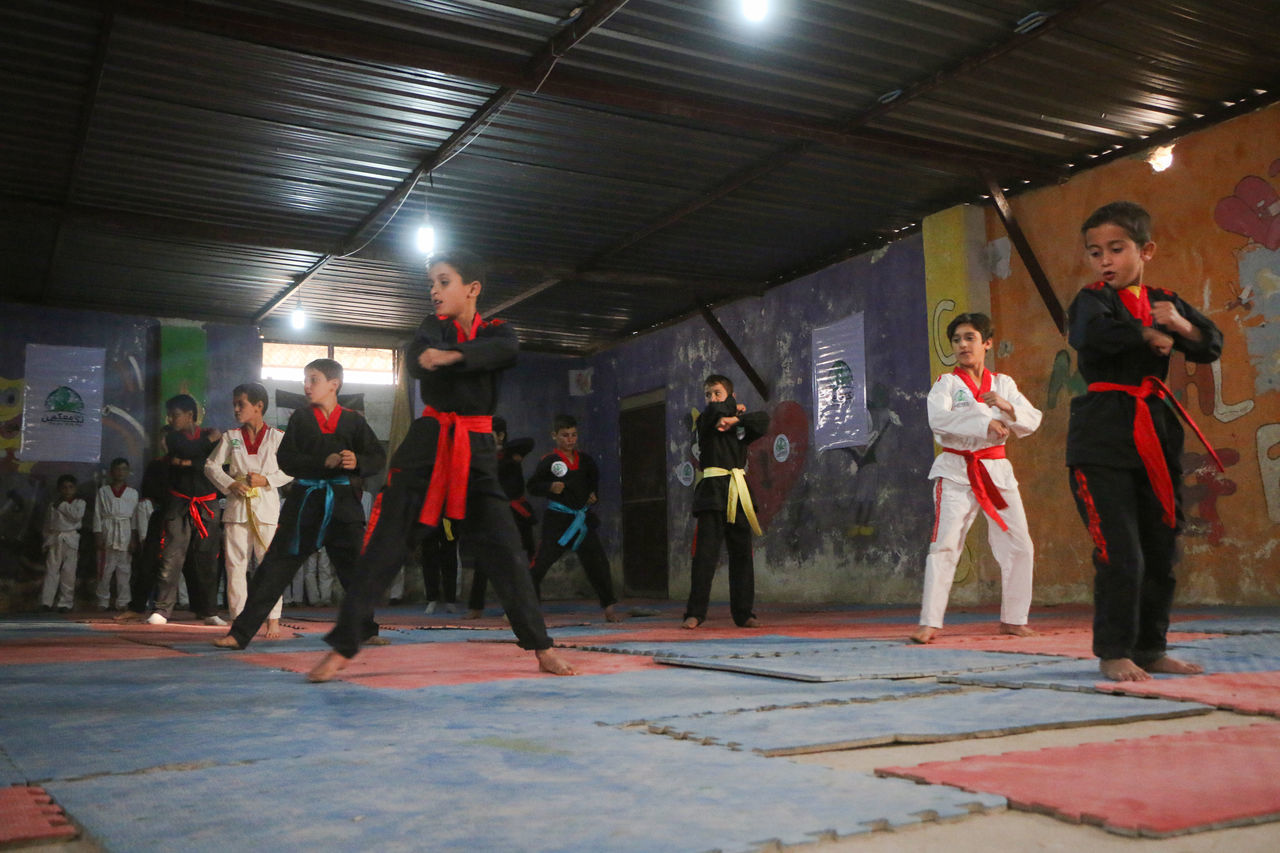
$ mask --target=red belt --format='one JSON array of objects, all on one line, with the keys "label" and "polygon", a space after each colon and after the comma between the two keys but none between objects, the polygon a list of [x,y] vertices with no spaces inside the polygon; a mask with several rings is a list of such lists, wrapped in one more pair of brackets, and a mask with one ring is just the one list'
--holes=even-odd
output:
[{"label": "red belt", "polygon": [[484,415],[463,416],[452,412],[438,412],[428,405],[421,416],[436,418],[440,426],[436,457],[425,500],[418,521],[429,526],[439,526],[442,516],[457,520],[465,517],[471,453],[469,437],[471,433],[492,433],[492,416]]},{"label": "red belt", "polygon": [[531,507],[527,499],[523,496],[514,500],[510,501],[510,506],[513,511],[524,518],[532,518],[532,512]]},{"label": "red belt", "polygon": [[1008,527],[996,510],[1007,508],[1007,503],[1001,495],[985,465],[980,464],[979,459],[1001,459],[1006,458],[1005,448],[1002,444],[974,451],[958,450],[944,447],[943,451],[965,457],[969,482],[979,504],[986,514],[1004,530],[1008,531]]},{"label": "red belt", "polygon": [[212,493],[196,497],[189,496],[172,489],[169,494],[187,501],[189,512],[192,518],[193,527],[199,532],[200,538],[208,538],[208,531],[201,515],[201,511],[207,512],[211,520],[215,516],[212,509],[205,504],[217,499],[217,493]]},{"label": "red belt", "polygon": [[1156,432],[1149,407],[1140,402],[1150,396],[1171,401],[1178,415],[1191,427],[1221,471],[1225,470],[1217,454],[1186,410],[1177,400],[1166,384],[1157,377],[1149,376],[1143,379],[1142,384],[1135,386],[1101,382],[1092,383],[1087,387],[1089,392],[1117,391],[1125,393],[1136,398],[1133,434],[1136,448],[1143,462],[1153,489],[1162,504],[1164,522],[1171,527],[1176,527],[1176,515],[1173,484],[1166,460]]}]

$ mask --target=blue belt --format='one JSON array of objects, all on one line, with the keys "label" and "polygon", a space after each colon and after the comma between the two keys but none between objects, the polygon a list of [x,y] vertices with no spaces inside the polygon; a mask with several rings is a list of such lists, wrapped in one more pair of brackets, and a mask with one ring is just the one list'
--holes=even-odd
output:
[{"label": "blue belt", "polygon": [[588,510],[586,506],[576,510],[555,501],[549,501],[547,505],[548,510],[575,516],[574,520],[559,539],[558,544],[562,546],[567,546],[572,550],[576,552],[587,534],[588,528],[586,519]]},{"label": "blue belt", "polygon": [[334,486],[351,485],[348,476],[311,479],[297,479],[293,481],[296,485],[306,487],[306,491],[300,499],[296,526],[290,554],[297,555],[301,552],[301,530],[302,512],[309,497],[318,490],[324,490],[324,512],[321,524],[317,534],[315,546],[317,550],[323,546],[325,534],[332,518],[334,498]]}]

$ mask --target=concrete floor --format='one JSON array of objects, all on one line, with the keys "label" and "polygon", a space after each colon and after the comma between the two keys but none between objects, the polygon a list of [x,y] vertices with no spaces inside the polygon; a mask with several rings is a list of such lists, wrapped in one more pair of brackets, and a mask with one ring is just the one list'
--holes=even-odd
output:
[{"label": "concrete floor", "polygon": [[[438,732],[441,748],[447,746],[443,732],[460,739],[519,742],[521,751],[559,755],[564,743],[578,734],[586,739],[617,736],[605,747],[638,745],[657,756],[648,777],[623,794],[636,800],[633,815],[618,815],[617,810],[609,816],[628,832],[643,834],[651,826],[652,847],[634,841],[619,845],[616,849],[690,850],[695,852],[717,847],[700,836],[692,846],[683,847],[658,828],[682,817],[676,811],[685,808],[712,823],[720,806],[713,800],[701,802],[697,785],[680,805],[655,814],[643,792],[670,787],[678,779],[703,775],[708,786],[728,786],[739,782],[734,756],[719,745],[705,746],[645,735],[640,727],[625,728],[621,721],[635,719],[632,707],[642,709],[646,719],[665,719],[697,707],[682,692],[643,694],[645,678],[695,679],[695,685],[734,683],[722,680],[723,674],[683,667],[654,667],[634,646],[669,646],[673,642],[696,643],[713,652],[714,644],[761,637],[765,657],[793,653],[785,638],[830,641],[885,641],[879,648],[893,650],[908,633],[915,613],[910,608],[813,610],[804,608],[762,608],[766,625],[755,632],[733,629],[721,607],[697,633],[678,631],[679,609],[669,603],[643,602],[634,611],[649,614],[617,626],[606,625],[595,608],[584,602],[552,603],[547,618],[558,644],[602,649],[614,638],[613,656],[580,652],[585,676],[577,679],[524,678],[529,660],[517,659],[515,674],[494,671],[494,677],[515,680],[466,685],[440,665],[413,672],[354,674],[355,693],[334,690],[335,684],[298,689],[301,677],[287,667],[261,669],[269,665],[232,653],[204,653],[202,646],[217,633],[193,625],[183,628],[190,633],[161,636],[129,633],[128,642],[191,656],[157,660],[153,666],[175,668],[174,672],[194,672],[209,666],[204,679],[240,665],[252,684],[242,689],[247,703],[260,702],[264,696],[300,696],[305,701],[363,701],[370,696],[404,704],[406,716],[423,715],[423,732]],[[806,841],[785,819],[778,819],[780,841],[756,845],[728,844],[723,849],[876,851],[945,848],[950,853],[994,850],[1280,851],[1280,822],[1213,830],[1164,839],[1128,838],[1093,826],[1078,825],[1047,815],[994,807],[971,815],[938,821],[893,820],[899,826],[866,833],[846,826],[847,836]],[[59,631],[57,621],[44,616],[39,640],[31,628],[33,620],[0,618],[0,745],[20,768],[35,763],[38,752],[28,741],[41,739],[56,720],[43,727],[38,716],[23,716],[22,696],[36,702],[41,690],[76,690],[88,707],[79,717],[68,707],[68,730],[58,734],[101,744],[110,704],[115,699],[97,698],[104,712],[101,724],[93,712],[93,689],[86,690],[98,675],[152,671],[150,661],[85,660],[84,663],[50,666],[23,655],[42,654],[41,643],[62,643],[81,652],[108,641],[120,645],[120,638],[96,615],[72,614],[66,621],[67,633]],[[767,763],[745,765],[752,774],[760,767],[786,768],[775,761],[801,768],[830,768],[836,779],[872,778],[876,768],[1248,725],[1274,718],[1217,710],[1199,716],[1055,728],[993,737],[970,737],[938,743],[860,747],[767,759]],[[170,827],[163,838],[120,830],[128,824],[108,819],[76,799],[77,790],[96,781],[125,796],[152,797],[155,789],[140,787],[156,772],[171,772],[175,765],[149,767],[145,755],[134,766],[101,774],[92,756],[72,754],[26,777],[26,781],[46,786],[60,803],[68,804],[68,816],[85,830],[78,841],[23,846],[24,849],[88,852],[96,850],[203,849],[205,846],[239,846],[232,831],[236,823],[256,819],[253,803],[227,801],[228,835],[226,845],[209,845],[207,836],[184,837]],[[414,628],[442,628],[456,617],[424,617],[417,608],[390,609],[384,621],[397,656],[380,659],[399,662],[442,650],[451,654],[490,653],[505,644],[473,643],[442,648],[435,639],[461,636],[444,630],[435,635]],[[307,661],[318,657],[316,634],[333,614],[325,611],[286,611],[286,622],[298,629],[278,643],[259,642],[250,651],[265,650],[281,661],[292,660],[295,646]],[[558,839],[556,815],[522,817],[529,829],[529,842],[508,844],[501,849],[547,850],[615,849],[608,843],[592,848],[591,836],[565,829]],[[1082,636],[1087,635],[1087,610],[1050,608],[1033,613],[1033,624],[1059,640],[1064,649],[1078,648]],[[578,789],[581,803],[590,804],[593,794],[606,803],[613,776],[626,780],[626,775],[601,771],[598,792],[581,775],[561,774],[563,762],[551,759],[537,770],[547,785]],[[207,775],[243,764],[248,769],[256,759],[219,756],[228,741],[220,729],[207,761],[194,761],[172,777],[178,781],[164,791],[185,782],[207,781]],[[990,638],[992,612],[979,610],[953,613],[948,636],[981,644]],[[310,802],[282,787],[278,802],[262,802],[262,810],[278,809],[296,821],[316,821],[332,807],[313,798]],[[451,806],[449,814],[483,823],[491,805],[473,801],[491,799],[484,782],[457,782],[460,805]],[[1247,616],[1251,629],[1268,636],[1274,631],[1280,649],[1280,613],[1218,609],[1184,614],[1210,620]],[[806,800],[822,788],[801,790],[765,774],[758,777],[763,797],[785,806],[794,797],[794,809],[803,810]],[[277,849],[291,849],[290,838],[297,838],[296,849],[353,849],[336,836],[307,835],[300,824],[296,833],[263,844]],[[780,678],[756,678],[760,692],[813,689],[816,695],[838,691],[841,683],[783,682]],[[422,836],[394,849],[466,849],[455,840]],[[506,640],[500,621],[494,616],[468,626],[487,629],[468,639]],[[1023,690],[1051,705],[1073,695],[1056,690]],[[389,761],[386,782],[391,786],[381,797],[389,798],[393,790],[415,782],[397,776]],[[155,699],[172,693],[154,693],[151,700],[137,708],[137,715],[163,711],[163,701]],[[469,689],[502,688],[486,702],[468,703]],[[937,676],[894,679],[895,684],[936,686]],[[125,735],[121,751],[143,749],[136,732]],[[608,753],[616,766],[639,760],[629,752]],[[391,820],[412,821],[420,815],[395,814],[390,806]],[[500,849],[479,837],[471,849]],[[1195,631],[1193,622],[1175,623],[1174,631]],[[1205,791],[1205,797],[1230,797],[1230,791]],[[337,728],[321,735],[335,739],[346,736]],[[707,688],[708,709],[715,704],[714,688]],[[1000,688],[967,687],[968,691],[1000,692]],[[1263,667],[1280,670],[1280,655]],[[1173,773],[1180,765],[1176,754],[1168,756]],[[374,649],[357,660],[377,662]],[[571,707],[582,711],[581,723],[572,718]],[[1041,649],[1026,659],[1045,661]],[[158,757],[170,744],[154,743]],[[181,728],[165,730],[180,737],[188,736]],[[155,685],[141,684],[139,691],[159,690]],[[804,831],[819,831],[823,825],[801,826]],[[557,690],[566,697],[562,705],[555,703]],[[289,726],[298,722],[285,717],[280,725]],[[365,849],[378,849],[377,836]],[[947,786],[917,786],[923,791]],[[163,824],[165,814],[150,816]]]}]

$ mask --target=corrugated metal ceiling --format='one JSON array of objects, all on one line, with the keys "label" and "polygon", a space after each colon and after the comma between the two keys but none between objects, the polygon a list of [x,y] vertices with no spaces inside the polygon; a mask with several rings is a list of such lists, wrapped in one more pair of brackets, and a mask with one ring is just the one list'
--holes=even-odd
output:
[{"label": "corrugated metal ceiling", "polygon": [[426,205],[448,244],[471,246],[495,262],[485,301],[515,323],[528,346],[567,353],[588,351],[717,301],[747,294],[911,230],[927,214],[986,193],[984,170],[1007,188],[1036,185],[1274,100],[1280,90],[1280,4],[1221,0],[1042,3],[1016,0],[775,0],[773,18],[758,27],[743,22],[734,1],[533,2],[374,0],[186,0],[8,0],[0,9],[0,207],[5,297],[30,302],[271,325],[300,295],[307,310],[336,333],[385,340],[407,333],[427,308],[419,259],[410,244]]}]

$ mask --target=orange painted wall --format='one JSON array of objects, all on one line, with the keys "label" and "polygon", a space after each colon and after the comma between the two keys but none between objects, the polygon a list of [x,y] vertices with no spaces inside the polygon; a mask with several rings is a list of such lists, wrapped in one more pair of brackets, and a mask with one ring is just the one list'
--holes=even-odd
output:
[{"label": "orange painted wall", "polygon": [[[1270,604],[1280,602],[1280,105],[1183,138],[1176,144],[1173,166],[1160,174],[1135,156],[1087,171],[1062,185],[1017,196],[1011,206],[1065,309],[1089,277],[1078,226],[1098,206],[1117,199],[1137,200],[1153,213],[1157,256],[1146,266],[1147,283],[1173,290],[1213,319],[1226,335],[1219,382],[1208,365],[1188,365],[1176,356],[1169,381],[1227,464],[1225,474],[1208,473],[1199,443],[1189,433],[1184,460],[1188,527],[1181,538],[1183,555],[1178,568],[1180,602]],[[1010,446],[1037,547],[1036,603],[1091,600],[1090,541],[1071,501],[1064,462],[1068,402],[1076,367],[1074,353],[1056,329],[1021,260],[1013,251],[1006,277],[992,276],[991,297],[998,341],[995,369],[1011,374],[1046,415],[1038,435]],[[1007,236],[994,211],[987,212],[987,235],[992,242]],[[983,565],[983,576],[995,575],[995,567]],[[1242,287],[1253,290],[1242,303]]]}]

